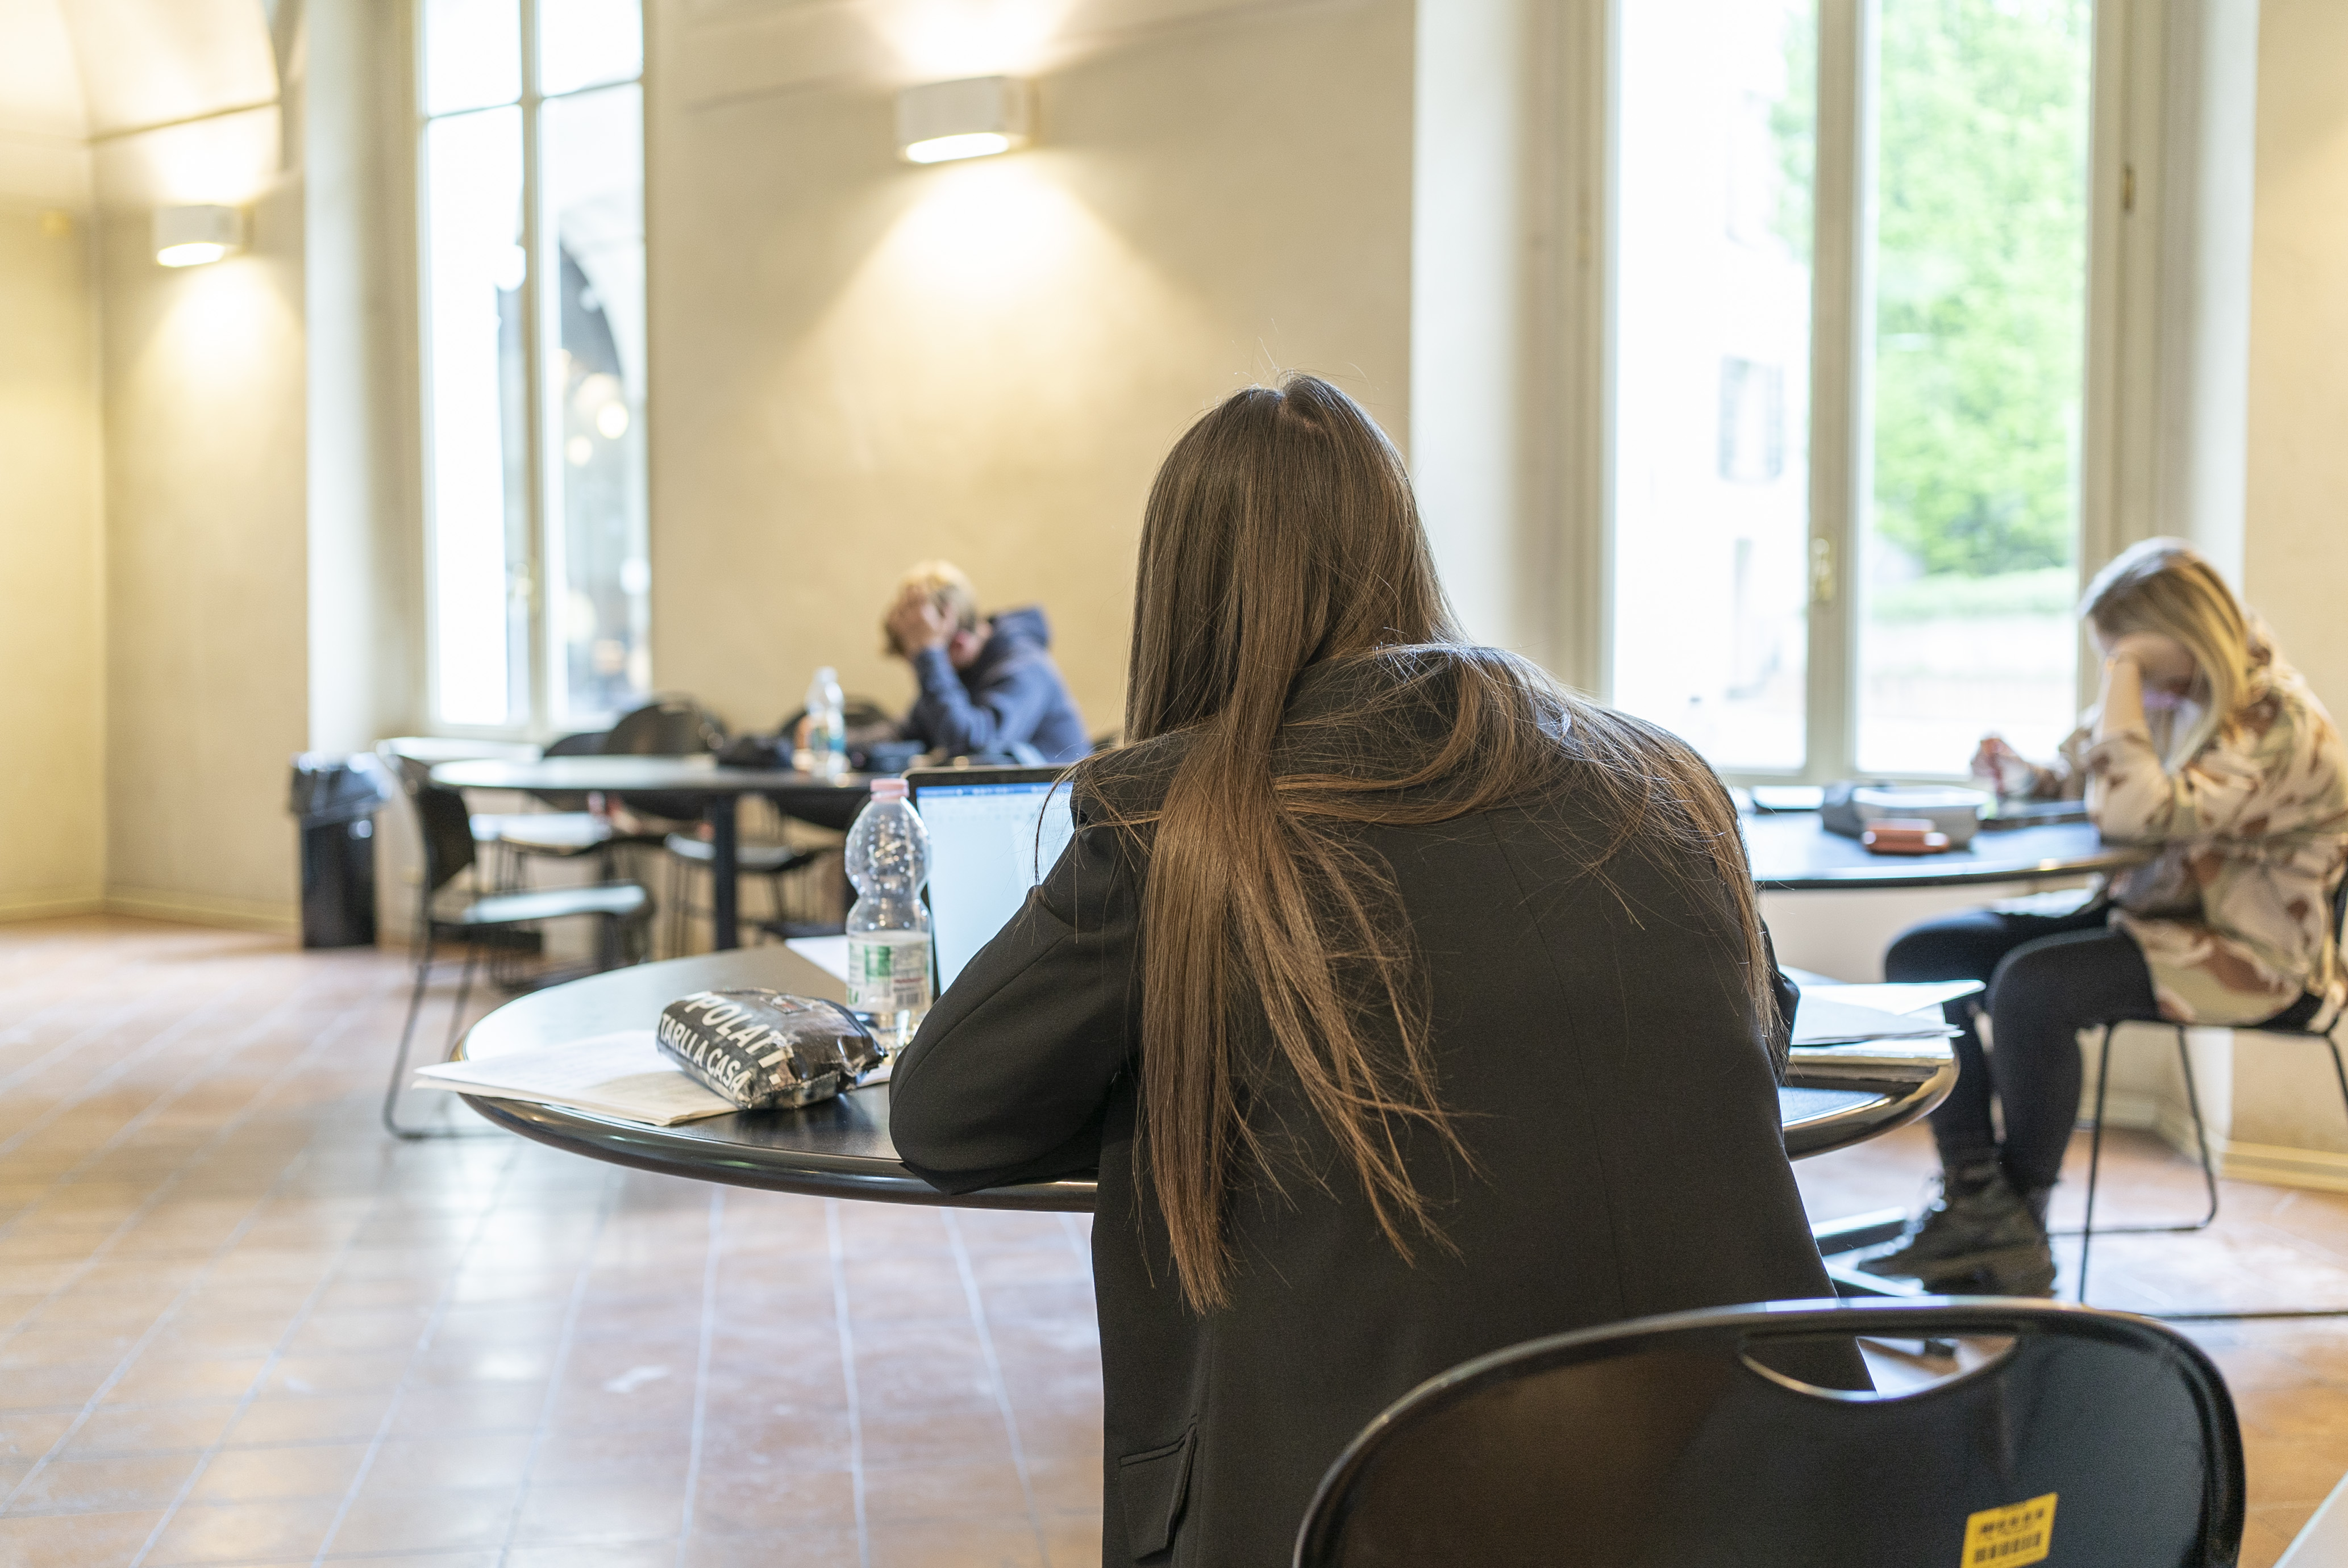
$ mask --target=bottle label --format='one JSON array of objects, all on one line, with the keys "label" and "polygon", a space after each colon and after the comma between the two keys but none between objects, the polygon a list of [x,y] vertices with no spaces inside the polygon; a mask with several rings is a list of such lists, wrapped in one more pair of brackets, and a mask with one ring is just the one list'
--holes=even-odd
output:
[{"label": "bottle label", "polygon": [[931,1002],[930,934],[919,931],[874,931],[848,935],[850,1007],[855,1010],[880,1015],[926,1010]]}]

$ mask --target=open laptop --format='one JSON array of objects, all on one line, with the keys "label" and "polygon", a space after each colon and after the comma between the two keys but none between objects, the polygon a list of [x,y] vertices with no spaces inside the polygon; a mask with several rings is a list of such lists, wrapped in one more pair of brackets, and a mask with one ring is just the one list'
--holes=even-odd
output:
[{"label": "open laptop", "polygon": [[967,767],[911,770],[905,776],[930,841],[929,897],[939,994],[950,986],[972,957],[1019,911],[1030,888],[1047,875],[1074,835],[1069,787],[1058,767]]}]

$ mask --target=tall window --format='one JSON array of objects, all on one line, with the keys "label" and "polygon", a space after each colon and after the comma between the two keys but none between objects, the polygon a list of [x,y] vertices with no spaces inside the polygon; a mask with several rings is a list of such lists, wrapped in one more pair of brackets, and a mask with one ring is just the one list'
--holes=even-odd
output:
[{"label": "tall window", "polygon": [[1677,730],[1726,772],[1759,775],[1961,774],[1979,735],[1995,730],[2028,752],[2050,752],[2074,711],[2092,0],[1643,0],[1618,8],[1612,666],[1615,702]]},{"label": "tall window", "polygon": [[541,731],[600,724],[650,689],[644,448],[645,333],[640,9],[637,0],[422,0],[421,159],[432,709],[443,725]]}]

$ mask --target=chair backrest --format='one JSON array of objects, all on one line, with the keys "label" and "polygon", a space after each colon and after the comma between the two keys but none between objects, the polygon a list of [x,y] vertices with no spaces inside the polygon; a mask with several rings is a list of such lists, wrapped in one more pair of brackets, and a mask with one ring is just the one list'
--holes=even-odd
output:
[{"label": "chair backrest", "polygon": [[[2230,1566],[2243,1530],[2243,1467],[2235,1412],[2218,1371],[2189,1339],[2151,1320],[2061,1304],[1926,1298],[1881,1306],[1800,1301],[1656,1317],[1529,1343],[1472,1361],[1417,1389],[1371,1423],[1326,1475],[1298,1540],[1297,1568],[1995,1568],[2041,1560],[2051,1532],[2052,1562]],[[1776,1372],[1798,1342],[1861,1336],[1894,1340],[2011,1336],[2012,1347],[1968,1372],[1905,1393],[1873,1395],[1819,1389]]]},{"label": "chair backrest", "polygon": [[724,742],[724,730],[715,718],[688,697],[664,696],[621,717],[601,739],[600,751],[605,754],[684,756],[712,751]]},{"label": "chair backrest", "polygon": [[608,732],[587,732],[561,736],[544,747],[541,755],[547,757],[602,754]]},{"label": "chair backrest", "polygon": [[[892,723],[895,716],[876,700],[865,696],[849,695],[842,698],[842,722],[850,731],[869,728]],[[808,716],[808,710],[803,705],[787,713],[778,724],[775,733],[787,746],[792,742],[799,722]]]},{"label": "chair backrest", "polygon": [[424,881],[421,897],[426,902],[474,863],[476,854],[469,809],[460,792],[430,783],[431,762],[399,750],[395,743],[386,742],[376,750],[396,770],[414,817],[424,860]]},{"label": "chair backrest", "polygon": [[[546,757],[555,757],[602,754],[608,732],[587,732],[562,736],[546,745],[541,754]],[[535,799],[553,810],[561,812],[579,812],[586,810],[590,804],[588,792],[534,790],[528,793]]]},{"label": "chair backrest", "polygon": [[[716,717],[687,697],[664,696],[620,718],[602,740],[602,753],[654,756],[685,756],[715,751],[724,744],[726,732]],[[694,795],[665,792],[633,792],[622,797],[631,809],[645,816],[674,821],[690,821],[701,814],[703,803]]]}]

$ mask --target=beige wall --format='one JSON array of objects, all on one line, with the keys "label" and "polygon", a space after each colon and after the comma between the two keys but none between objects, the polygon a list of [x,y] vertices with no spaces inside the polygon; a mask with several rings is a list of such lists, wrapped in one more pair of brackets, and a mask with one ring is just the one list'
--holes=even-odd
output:
[{"label": "beige wall", "polygon": [[88,209],[90,180],[85,108],[68,33],[54,0],[0,0],[0,668],[12,672],[0,692],[0,918],[96,908],[105,876],[103,808],[102,497],[99,465],[97,283]]},{"label": "beige wall", "polygon": [[2348,718],[2348,7],[2332,0],[2262,0],[2260,21],[2256,193],[2252,255],[2245,590],[2337,715]]},{"label": "beige wall", "polygon": [[83,213],[0,197],[0,668],[10,671],[0,694],[0,917],[94,908],[105,877],[100,491],[97,318],[89,227]]},{"label": "beige wall", "polygon": [[[100,158],[108,563],[107,660],[108,905],[132,912],[290,929],[297,890],[294,832],[283,804],[287,756],[305,745],[307,726],[302,210],[298,187],[274,175],[275,111],[191,127],[202,137],[168,130],[106,145]],[[217,264],[173,272],[155,264],[149,222],[157,201],[206,198],[249,205],[251,249]]]},{"label": "beige wall", "polygon": [[[2244,596],[2261,611],[2336,717],[2348,719],[2348,8],[2333,0],[2262,0],[2260,9],[2257,175],[2252,240],[2244,573]],[[2233,1137],[2263,1147],[2330,1152],[2332,1160],[2315,1173],[2348,1187],[2348,1136],[2328,1060],[2319,1046],[2242,1038],[2237,1045]]]},{"label": "beige wall", "polygon": [[1279,367],[1334,375],[1403,438],[1408,384],[1412,6],[1405,0],[1358,3],[1226,7],[1104,37],[1039,73],[1042,144],[1018,156],[920,169],[894,159],[891,91],[920,72],[877,44],[845,74],[794,82],[796,37],[697,26],[683,5],[655,5],[649,115],[655,679],[697,694],[738,724],[768,725],[797,704],[817,663],[836,662],[848,688],[901,706],[911,682],[878,651],[877,618],[893,578],[916,558],[945,554],[968,569],[990,607],[1040,601],[1054,619],[1058,656],[1094,730],[1117,725],[1138,514],[1156,463],[1189,419],[1215,399]]}]

